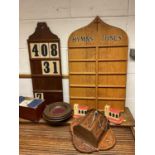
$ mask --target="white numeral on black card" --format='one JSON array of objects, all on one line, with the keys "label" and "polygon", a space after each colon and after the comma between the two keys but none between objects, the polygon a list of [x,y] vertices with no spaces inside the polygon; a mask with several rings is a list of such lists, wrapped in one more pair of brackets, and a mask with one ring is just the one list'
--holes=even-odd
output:
[{"label": "white numeral on black card", "polygon": [[50,73],[50,62],[48,61],[44,61],[43,64],[43,71],[46,75],[47,72],[47,74]]},{"label": "white numeral on black card", "polygon": [[40,43],[40,47],[41,55],[42,58],[46,58],[49,57],[48,44],[49,43]]},{"label": "white numeral on black card", "polygon": [[55,58],[59,57],[59,50],[58,43],[49,43],[49,44],[50,57],[53,58],[51,57]]},{"label": "white numeral on black card", "polygon": [[34,97],[40,99],[44,99],[44,94],[42,93],[34,93]]},{"label": "white numeral on black card", "polygon": [[59,48],[58,43],[54,42],[50,42],[52,43],[30,43],[30,48],[31,58],[58,58],[59,56]]},{"label": "white numeral on black card", "polygon": [[30,44],[31,58],[39,58],[40,56],[40,48],[39,43],[32,43]]},{"label": "white numeral on black card", "polygon": [[42,63],[42,74],[47,75],[59,75],[60,73],[60,68],[59,61],[44,61],[40,62]]}]

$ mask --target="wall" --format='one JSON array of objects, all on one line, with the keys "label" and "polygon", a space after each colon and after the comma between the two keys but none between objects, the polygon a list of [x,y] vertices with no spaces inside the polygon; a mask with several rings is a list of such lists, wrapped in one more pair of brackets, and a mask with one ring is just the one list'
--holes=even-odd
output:
[{"label": "wall", "polygon": [[[20,74],[30,74],[29,58],[28,55],[27,42],[28,36],[34,32],[37,22],[45,21],[48,25],[53,33],[57,34],[61,41],[61,47],[62,69],[62,73],[66,75],[68,74],[68,63],[67,42],[69,35],[75,30],[90,23],[95,17],[97,15],[101,17],[101,19],[109,24],[122,28],[123,30],[127,32],[129,39],[129,48],[134,48],[135,44],[134,33],[135,35],[134,25],[135,23],[134,0],[20,0],[19,3],[20,14],[19,27],[20,27],[19,34],[19,59],[20,57],[19,63],[19,67]],[[127,87],[126,104],[130,109],[134,117],[135,115],[135,107],[134,109],[135,101],[135,86],[134,82],[135,76],[135,62],[129,57],[128,65],[127,82]],[[32,91],[32,86],[31,79],[19,79],[19,94],[27,96],[33,96]],[[63,79],[63,91],[64,101],[69,102],[69,94],[68,79]]]}]

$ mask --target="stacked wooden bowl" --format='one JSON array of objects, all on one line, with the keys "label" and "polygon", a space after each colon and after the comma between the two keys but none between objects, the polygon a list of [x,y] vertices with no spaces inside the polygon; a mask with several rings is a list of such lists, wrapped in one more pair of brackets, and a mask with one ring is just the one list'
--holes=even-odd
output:
[{"label": "stacked wooden bowl", "polygon": [[72,109],[70,105],[70,104],[63,102],[55,102],[57,103],[52,103],[46,106],[46,108],[45,108],[43,113],[43,117],[49,124],[54,125],[61,125],[69,119],[72,115]]}]

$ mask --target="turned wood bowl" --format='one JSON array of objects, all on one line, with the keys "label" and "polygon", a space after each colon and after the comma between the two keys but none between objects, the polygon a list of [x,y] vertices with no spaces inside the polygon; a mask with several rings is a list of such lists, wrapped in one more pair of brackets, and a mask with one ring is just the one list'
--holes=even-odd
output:
[{"label": "turned wood bowl", "polygon": [[43,119],[47,121],[49,124],[54,125],[60,125],[67,121],[72,115],[72,109],[70,105],[71,104],[69,104],[65,102],[55,102],[57,103],[52,103],[46,106],[43,113]]}]

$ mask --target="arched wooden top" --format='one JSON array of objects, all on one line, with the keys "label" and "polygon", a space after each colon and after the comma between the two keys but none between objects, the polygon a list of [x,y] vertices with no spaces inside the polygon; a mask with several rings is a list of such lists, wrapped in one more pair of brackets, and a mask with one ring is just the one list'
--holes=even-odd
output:
[{"label": "arched wooden top", "polygon": [[91,23],[86,26],[79,29],[73,32],[70,36],[68,42],[68,46],[69,48],[74,47],[90,47],[95,46],[93,47],[100,46],[109,46],[107,47],[114,46],[128,46],[128,38],[126,32],[119,28],[109,25],[104,22],[97,16]]},{"label": "arched wooden top", "polygon": [[52,40],[53,41],[59,41],[59,40],[58,36],[52,33],[49,28],[45,22],[39,22],[38,21],[37,26],[34,33],[33,34],[29,36],[28,41],[29,42],[38,42],[42,41],[40,42],[44,41],[47,42]]},{"label": "arched wooden top", "polygon": [[69,66],[69,70],[70,78],[69,76],[70,96],[70,102],[72,105],[76,104],[88,106],[90,109],[93,108],[104,110],[104,107],[106,104],[121,111],[124,111],[126,95],[126,80],[127,68],[128,46],[128,38],[126,33],[122,29],[109,25],[105,23],[97,16],[90,24],[73,32],[70,36],[68,42],[68,52]]}]

